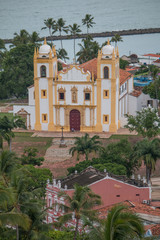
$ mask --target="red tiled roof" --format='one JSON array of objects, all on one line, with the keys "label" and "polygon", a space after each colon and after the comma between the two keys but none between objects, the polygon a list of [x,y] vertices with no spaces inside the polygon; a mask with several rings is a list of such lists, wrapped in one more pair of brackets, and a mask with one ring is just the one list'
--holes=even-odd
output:
[{"label": "red tiled roof", "polygon": [[[128,206],[130,210],[136,213],[141,213],[150,215],[155,216],[160,216],[160,209],[154,209],[153,207],[146,204],[139,203],[135,202],[126,201],[124,202],[120,203]],[[107,206],[100,209],[98,209],[100,219],[101,218],[105,218],[107,215],[109,210],[113,207],[115,206],[113,205],[109,206]]]},{"label": "red tiled roof", "polygon": [[88,71],[90,71],[91,75],[93,71],[94,75],[95,80],[97,77],[97,58],[95,58],[91,60],[84,63],[78,66],[82,68],[83,68],[85,72]]},{"label": "red tiled roof", "polygon": [[152,233],[153,236],[157,236],[160,235],[160,224],[152,224],[144,226],[145,228],[146,233],[149,229],[150,229]]},{"label": "red tiled roof", "polygon": [[[80,65],[78,66],[84,69],[84,71],[88,71],[86,70],[90,71],[91,74],[93,71],[95,79],[97,78],[97,58],[95,58],[91,60]],[[121,85],[125,82],[130,78],[131,78],[132,74],[124,70],[120,69],[119,74],[120,72],[120,85]]]},{"label": "red tiled roof", "polygon": [[130,94],[131,96],[138,97],[140,96],[142,92],[137,90],[133,90]]},{"label": "red tiled roof", "polygon": [[139,69],[141,67],[137,67],[127,66],[125,70],[126,71],[134,71]]},{"label": "red tiled roof", "polygon": [[146,55],[142,55],[145,56],[158,57],[160,58],[160,55],[156,54],[144,54]]},{"label": "red tiled roof", "polygon": [[160,235],[160,224],[155,224],[157,225],[153,225],[150,229],[152,233],[153,236],[157,236]]},{"label": "red tiled roof", "polygon": [[152,206],[156,207],[160,207],[160,201],[152,201],[151,204]]},{"label": "red tiled roof", "polygon": [[132,74],[124,70],[120,69],[119,71],[120,75],[120,85],[121,85],[129,79],[131,78]]},{"label": "red tiled roof", "polygon": [[158,60],[154,61],[154,63],[160,63],[160,59],[156,59]]}]

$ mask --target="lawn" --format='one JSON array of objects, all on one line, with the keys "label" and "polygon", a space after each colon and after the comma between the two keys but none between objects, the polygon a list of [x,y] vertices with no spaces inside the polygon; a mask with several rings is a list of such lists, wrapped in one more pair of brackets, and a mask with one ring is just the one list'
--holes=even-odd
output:
[{"label": "lawn", "polygon": [[7,116],[10,120],[13,116],[13,113],[10,113],[0,112],[0,118],[4,118],[2,117]]},{"label": "lawn", "polygon": [[[35,147],[38,151],[38,155],[40,156],[44,156],[47,149],[51,146],[53,138],[47,137],[32,137],[33,133],[34,132],[15,132],[15,136],[12,141],[12,151],[13,151],[17,153],[17,155],[21,155],[26,147]],[[7,143],[5,143],[6,149],[7,147]]]}]

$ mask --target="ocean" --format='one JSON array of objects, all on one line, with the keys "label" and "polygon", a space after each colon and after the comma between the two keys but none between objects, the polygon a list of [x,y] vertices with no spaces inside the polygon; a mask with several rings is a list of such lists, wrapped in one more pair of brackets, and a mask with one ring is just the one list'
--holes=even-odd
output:
[{"label": "ocean", "polygon": [[[160,27],[160,0],[109,0],[80,0],[82,1],[74,0],[8,0],[0,0],[0,38],[4,39],[7,38],[12,38],[15,32],[19,33],[20,29],[25,29],[30,33],[37,31],[40,36],[48,36],[49,34],[48,30],[40,30],[44,25],[44,19],[51,18],[51,17],[56,20],[61,17],[65,20],[67,25],[77,23],[84,34],[86,31],[86,27],[82,25],[82,20],[86,14],[91,14],[94,18],[95,23],[94,27],[90,29],[90,32],[101,32],[117,30],[147,28],[153,28]],[[118,44],[119,48],[120,56],[124,54],[135,53],[139,54],[148,53],[156,53],[160,52],[160,34],[148,34],[144,35],[123,36],[123,42]],[[63,43],[64,47],[68,52],[71,62],[73,58],[73,40],[64,40]],[[101,44],[107,40],[104,38],[95,38]],[[80,39],[76,41],[76,50],[79,50],[78,44],[82,41]],[[60,47],[60,41],[55,41],[56,48]]]}]

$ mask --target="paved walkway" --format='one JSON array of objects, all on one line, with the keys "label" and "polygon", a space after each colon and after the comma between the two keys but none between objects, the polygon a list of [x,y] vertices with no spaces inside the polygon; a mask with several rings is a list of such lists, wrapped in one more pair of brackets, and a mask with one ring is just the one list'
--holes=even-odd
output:
[{"label": "paved walkway", "polygon": [[72,138],[65,138],[66,147],[62,148],[58,147],[60,146],[60,137],[53,138],[52,143],[52,144],[47,150],[45,156],[44,155],[45,160],[42,166],[43,167],[49,168],[53,174],[54,178],[58,177],[63,176],[67,174],[67,168],[74,166],[77,162],[76,161],[76,157],[72,157],[72,156],[73,155],[69,154],[69,150],[74,144],[75,140]]},{"label": "paved walkway", "polygon": [[[127,129],[121,128],[115,133],[101,132],[100,133],[94,132],[88,132],[89,136],[92,137],[95,135],[97,135],[101,138],[108,138],[112,135],[137,135],[137,133],[135,132],[131,132]],[[62,134],[61,132],[55,132],[43,131],[39,131],[41,132],[36,131],[32,136],[33,137],[47,137],[60,138]],[[86,132],[64,132],[64,137],[67,138],[71,138],[84,136]]]}]

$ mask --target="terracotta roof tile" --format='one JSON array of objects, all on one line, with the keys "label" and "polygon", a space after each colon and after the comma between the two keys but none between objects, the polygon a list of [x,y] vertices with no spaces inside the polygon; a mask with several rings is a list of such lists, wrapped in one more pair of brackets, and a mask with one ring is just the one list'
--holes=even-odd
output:
[{"label": "terracotta roof tile", "polygon": [[154,63],[160,63],[160,59],[156,59],[158,60],[154,61]]},{"label": "terracotta roof tile", "polygon": [[[93,71],[95,79],[97,78],[97,58],[95,58],[91,60],[80,65],[78,66],[84,69],[84,71],[88,71],[87,70],[91,72],[92,73]],[[130,78],[131,78],[132,74],[124,70],[120,69],[119,74],[120,72],[120,85],[121,85]]]},{"label": "terracotta roof tile", "polygon": [[157,225],[152,225],[150,229],[151,231],[153,236],[159,236],[160,234],[160,224],[155,224]]},{"label": "terracotta roof tile", "polygon": [[144,54],[146,55],[142,55],[145,56],[158,57],[160,58],[160,55],[158,54]]},{"label": "terracotta roof tile", "polygon": [[119,70],[120,76],[120,85],[121,85],[125,82],[132,77],[132,74],[122,69]]},{"label": "terracotta roof tile", "polygon": [[160,209],[160,201],[153,201],[152,200],[151,205],[155,207],[159,207]]},{"label": "terracotta roof tile", "polygon": [[[150,205],[134,202],[126,201],[121,203],[121,204],[127,205],[131,211],[135,212],[136,213],[140,213],[156,216],[160,216],[160,209],[156,209],[152,206],[148,206]],[[105,218],[107,215],[109,210],[113,207],[115,206],[113,205],[109,205],[111,206],[108,206],[98,209],[100,219],[101,218]]]},{"label": "terracotta roof tile", "polygon": [[84,63],[78,66],[82,68],[83,68],[85,72],[88,71],[90,71],[91,75],[93,71],[94,75],[95,80],[97,77],[97,58],[95,58],[91,60]]},{"label": "terracotta roof tile", "polygon": [[140,96],[142,92],[137,90],[133,90],[130,94],[131,96],[138,97]]}]

